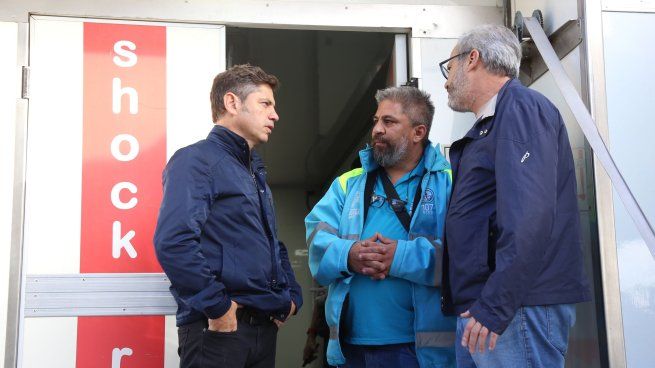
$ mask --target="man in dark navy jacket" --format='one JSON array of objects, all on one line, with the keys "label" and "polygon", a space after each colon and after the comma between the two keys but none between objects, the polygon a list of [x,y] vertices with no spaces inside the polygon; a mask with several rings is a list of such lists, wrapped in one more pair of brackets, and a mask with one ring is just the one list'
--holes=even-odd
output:
[{"label": "man in dark navy jacket", "polygon": [[476,121],[471,130],[451,147],[450,156],[454,177],[453,192],[446,220],[446,249],[445,294],[443,308],[459,315],[457,330],[459,341],[457,353],[458,367],[563,367],[569,331],[575,320],[575,303],[589,300],[590,296],[583,266],[574,163],[565,125],[557,108],[542,95],[521,85],[517,79],[522,48],[511,31],[503,26],[487,25],[478,27],[460,38],[450,57],[441,64],[450,107],[455,111],[476,113]]},{"label": "man in dark navy jacket", "polygon": [[215,77],[210,95],[214,127],[207,138],[177,151],[170,160],[163,174],[164,192],[154,239],[158,260],[172,283],[171,291],[178,305],[177,320],[181,367],[274,367],[277,330],[302,304],[301,290],[295,279],[284,244],[278,240],[272,194],[266,182],[264,165],[252,148],[267,141],[278,119],[273,92],[278,83],[277,78],[254,66],[238,64]]}]

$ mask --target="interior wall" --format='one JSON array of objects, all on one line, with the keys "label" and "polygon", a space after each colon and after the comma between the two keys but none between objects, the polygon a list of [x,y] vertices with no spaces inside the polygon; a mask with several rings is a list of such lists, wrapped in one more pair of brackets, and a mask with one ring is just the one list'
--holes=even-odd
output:
[{"label": "interior wall", "polygon": [[227,33],[228,45],[228,67],[240,63],[248,63],[262,67],[266,72],[276,75],[280,81],[280,85],[275,94],[276,108],[280,118],[275,127],[268,143],[257,148],[267,166],[268,178],[270,185],[287,186],[302,185],[305,174],[305,166],[301,159],[306,156],[316,133],[318,124],[317,106],[316,44],[314,31],[264,30],[234,29],[228,27]]},{"label": "interior wall", "polygon": [[9,280],[9,266],[11,243],[12,213],[14,166],[15,120],[16,104],[18,96],[17,50],[18,38],[18,30],[17,23],[0,22],[0,43],[3,47],[3,51],[0,55],[0,103],[0,246],[0,357],[4,358]]},{"label": "interior wall", "polygon": [[339,117],[341,111],[353,94],[359,83],[369,70],[372,65],[382,58],[388,56],[390,50],[386,48],[389,35],[380,34],[345,32],[319,32],[317,36],[319,99],[319,135],[324,135],[330,130]]},{"label": "interior wall", "polygon": [[[393,34],[345,32],[254,29],[228,27],[226,34],[228,67],[236,64],[247,63],[259,66],[278,77],[281,83],[275,94],[276,108],[280,116],[268,143],[257,148],[267,167],[268,181],[274,195],[279,237],[287,246],[290,260],[297,278],[303,289],[304,305],[301,312],[283,327],[278,336],[277,367],[301,367],[306,331],[310,324],[313,305],[312,289],[315,285],[309,271],[305,238],[304,218],[316,200],[320,198],[325,183],[308,182],[308,172],[330,176],[325,171],[335,162],[335,157],[324,157],[323,148],[342,143],[337,141],[351,138],[333,134],[351,121],[343,121],[344,111],[351,111],[353,99],[361,99],[362,78],[374,68],[378,59],[391,53]],[[351,124],[360,124],[359,120]]]},{"label": "interior wall", "polygon": [[[602,341],[599,342],[599,327],[603,326],[603,317],[597,313],[603,302],[600,287],[600,276],[597,272],[598,262],[597,254],[598,250],[597,228],[592,161],[592,153],[578,124],[560,92],[550,72],[548,72],[529,87],[543,94],[558,107],[566,126],[575,161],[579,209],[582,229],[583,247],[586,273],[594,290],[592,302],[578,304],[576,324],[571,331],[569,349],[566,363],[566,367],[595,367],[601,365],[601,357]],[[578,1],[540,0],[513,0],[513,12],[521,11],[524,16],[530,16],[535,9],[541,10],[544,18],[544,30],[547,35],[551,34],[567,21],[578,18]],[[560,61],[580,96],[586,95],[582,90],[580,48],[578,47]]]},{"label": "interior wall", "polygon": [[298,281],[303,288],[303,297],[305,304],[299,314],[292,318],[280,331],[278,337],[276,365],[282,367],[300,367],[302,363],[302,352],[305,334],[310,322],[312,305],[309,287],[312,283],[307,267],[307,256],[297,256],[297,251],[306,249],[304,238],[305,192],[302,179],[306,170],[302,158],[306,156],[317,130],[317,90],[315,40],[315,32],[298,32],[278,30],[255,31],[227,28],[228,66],[247,62],[262,67],[266,72],[276,75],[280,81],[279,89],[275,92],[276,106],[280,119],[276,124],[268,143],[257,148],[267,167],[268,181],[274,196],[278,226],[279,239],[286,244],[291,262]]},{"label": "interior wall", "polygon": [[271,189],[274,195],[278,225],[278,238],[283,241],[287,247],[290,261],[296,277],[303,288],[304,305],[300,313],[291,319],[279,332],[278,337],[277,361],[276,367],[300,367],[302,363],[303,350],[305,343],[307,329],[310,325],[313,305],[313,295],[310,289],[313,283],[308,264],[307,248],[305,241],[305,234],[304,219],[308,211],[305,203],[305,191],[301,188],[288,188],[272,186]]},{"label": "interior wall", "polygon": [[[248,62],[259,66],[280,78],[281,84],[276,93],[277,108],[280,118],[268,143],[257,149],[267,163],[269,182],[273,185],[291,187],[300,186],[313,191],[321,187],[324,183],[316,183],[317,173],[322,173],[337,158],[323,155],[335,140],[334,134],[344,123],[368,124],[368,120],[352,122],[343,120],[351,111],[353,102],[362,97],[362,88],[368,86],[367,76],[373,67],[378,66],[388,57],[393,38],[392,34],[354,32],[274,30],[228,28],[228,65]],[[370,104],[375,102],[370,95]]]}]

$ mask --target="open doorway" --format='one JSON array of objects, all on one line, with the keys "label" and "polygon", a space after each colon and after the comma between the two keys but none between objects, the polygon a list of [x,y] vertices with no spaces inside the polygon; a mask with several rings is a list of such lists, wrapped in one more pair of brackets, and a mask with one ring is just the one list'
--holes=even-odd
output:
[{"label": "open doorway", "polygon": [[[281,83],[275,97],[280,118],[268,143],[258,149],[267,167],[268,180],[274,194],[280,237],[288,247],[289,257],[299,282],[303,288],[304,305],[302,311],[280,331],[278,339],[277,367],[301,367],[306,331],[310,324],[316,288],[308,268],[305,238],[304,217],[334,178],[357,162],[357,153],[370,138],[371,118],[376,109],[375,92],[394,83],[392,69],[395,34],[387,33],[298,30],[277,30],[228,27],[226,32],[227,66],[245,63],[256,65],[277,76]],[[320,367],[320,357],[309,366]]]}]

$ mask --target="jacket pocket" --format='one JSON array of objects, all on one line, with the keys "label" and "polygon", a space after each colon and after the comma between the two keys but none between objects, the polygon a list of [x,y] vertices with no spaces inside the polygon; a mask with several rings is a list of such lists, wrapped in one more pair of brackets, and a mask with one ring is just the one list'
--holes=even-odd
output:
[{"label": "jacket pocket", "polygon": [[489,218],[484,216],[467,215],[448,218],[446,231],[448,244],[448,251],[452,258],[456,259],[461,268],[465,268],[470,272],[477,270],[481,273],[489,271],[488,258],[488,252],[490,236],[489,225]]}]

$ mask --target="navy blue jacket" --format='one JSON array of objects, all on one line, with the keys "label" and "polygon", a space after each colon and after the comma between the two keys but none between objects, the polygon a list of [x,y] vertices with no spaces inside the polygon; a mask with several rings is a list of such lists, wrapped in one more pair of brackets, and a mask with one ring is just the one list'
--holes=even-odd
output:
[{"label": "navy blue jacket", "polygon": [[557,108],[542,95],[521,85],[516,79],[507,82],[499,91],[495,114],[476,123],[466,136],[451,145],[450,156],[454,178],[453,191],[446,219],[447,281],[444,309],[460,314],[468,309],[474,317],[493,332],[502,333],[511,321],[519,307],[526,306],[583,302],[590,299],[588,284],[583,269],[580,224],[576,193],[576,182],[573,157],[565,125]]},{"label": "navy blue jacket", "polygon": [[202,319],[220,317],[228,311],[232,300],[243,306],[251,307],[281,320],[286,318],[292,301],[300,308],[302,304],[301,289],[295,279],[284,244],[277,239],[273,199],[266,180],[263,163],[242,137],[221,126],[215,126],[207,138],[177,151],[170,160],[163,173],[163,197],[154,239],[157,257],[172,284],[170,289],[178,305],[177,318],[178,326]]}]

